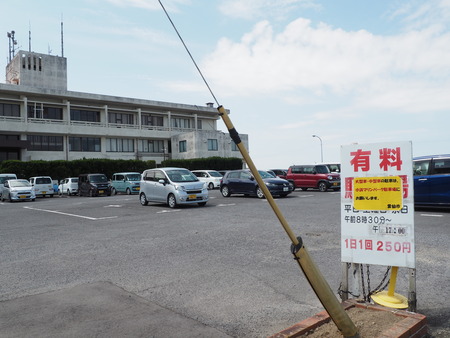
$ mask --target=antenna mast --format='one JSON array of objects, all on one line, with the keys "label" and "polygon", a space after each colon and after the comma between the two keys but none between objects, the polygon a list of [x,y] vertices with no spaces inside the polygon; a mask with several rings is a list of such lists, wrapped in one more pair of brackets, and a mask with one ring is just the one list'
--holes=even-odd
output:
[{"label": "antenna mast", "polygon": [[61,13],[61,56],[64,57],[64,47],[63,43],[64,45],[63,38],[63,16]]},{"label": "antenna mast", "polygon": [[31,23],[29,23],[29,50],[30,54],[32,50],[31,47]]}]

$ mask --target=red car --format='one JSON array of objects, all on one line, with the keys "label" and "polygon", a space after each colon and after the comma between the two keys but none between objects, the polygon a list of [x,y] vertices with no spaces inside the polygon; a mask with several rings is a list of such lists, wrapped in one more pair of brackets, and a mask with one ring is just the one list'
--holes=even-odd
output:
[{"label": "red car", "polygon": [[340,174],[336,172],[331,172],[327,165],[296,165],[289,167],[286,177],[286,179],[294,185],[294,188],[299,188],[305,191],[309,188],[314,188],[318,189],[323,192],[327,191],[328,189],[339,190],[340,188]]}]

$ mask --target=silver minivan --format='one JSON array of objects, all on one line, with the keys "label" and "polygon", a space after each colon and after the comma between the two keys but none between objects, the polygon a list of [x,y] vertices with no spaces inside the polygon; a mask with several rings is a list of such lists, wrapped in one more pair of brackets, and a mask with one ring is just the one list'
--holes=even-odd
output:
[{"label": "silver minivan", "polygon": [[198,180],[198,178],[188,169],[172,167],[166,168],[158,168],[145,170],[142,175],[140,186],[140,192],[139,196],[140,202],[143,206],[148,205],[148,202],[156,202],[168,204],[170,208],[174,208],[178,205],[189,204],[197,204],[201,206],[205,206],[209,198],[207,184]]}]

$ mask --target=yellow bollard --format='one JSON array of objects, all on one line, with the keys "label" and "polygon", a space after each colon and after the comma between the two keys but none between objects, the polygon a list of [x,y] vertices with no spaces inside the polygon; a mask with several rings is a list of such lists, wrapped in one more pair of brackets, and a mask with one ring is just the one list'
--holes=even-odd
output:
[{"label": "yellow bollard", "polygon": [[381,305],[392,308],[403,309],[408,308],[408,302],[407,298],[399,294],[395,293],[396,282],[398,267],[392,267],[391,276],[389,284],[388,291],[383,291],[373,294],[371,297],[374,302]]}]

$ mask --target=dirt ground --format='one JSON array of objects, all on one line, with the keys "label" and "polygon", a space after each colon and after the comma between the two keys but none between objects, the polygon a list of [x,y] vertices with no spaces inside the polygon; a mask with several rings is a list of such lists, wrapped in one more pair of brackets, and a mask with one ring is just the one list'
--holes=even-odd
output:
[{"label": "dirt ground", "polygon": [[[349,316],[357,327],[360,338],[371,338],[379,336],[384,331],[390,327],[395,323],[403,319],[403,317],[395,315],[389,312],[381,311],[370,311],[355,307],[347,310]],[[343,337],[335,325],[332,321],[322,325],[313,331],[304,335],[305,336],[313,338],[341,338]]]}]

